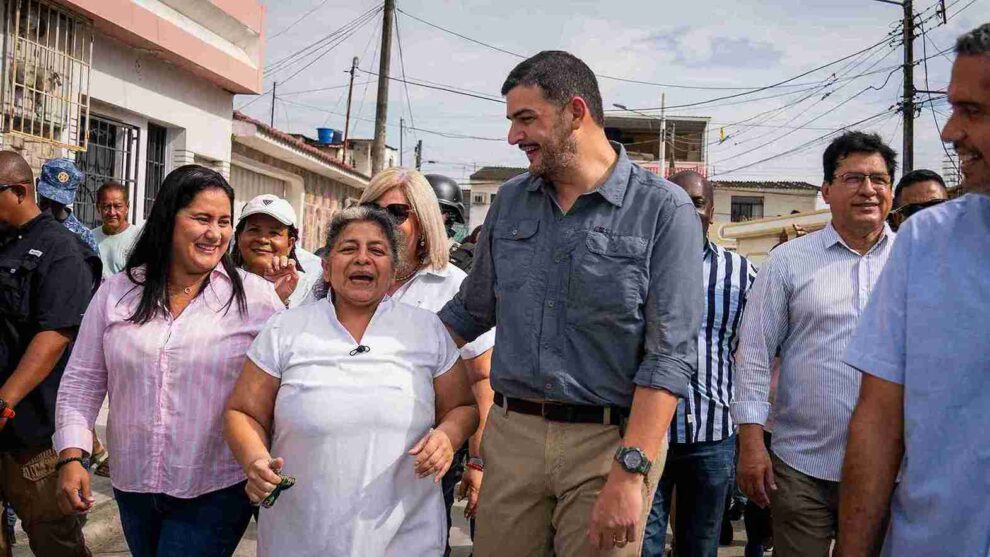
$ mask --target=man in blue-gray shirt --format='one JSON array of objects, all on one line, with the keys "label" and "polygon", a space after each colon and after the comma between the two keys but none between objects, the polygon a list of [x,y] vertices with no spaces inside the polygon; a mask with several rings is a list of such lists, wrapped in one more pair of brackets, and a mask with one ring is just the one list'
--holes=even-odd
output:
[{"label": "man in blue-gray shirt", "polygon": [[[990,327],[990,291],[985,284],[990,271],[987,247],[990,236],[990,22],[959,38],[947,95],[953,111],[942,132],[942,140],[952,142],[958,154],[967,195],[916,214],[900,230],[893,252],[848,348],[845,362],[863,372],[859,399],[851,421],[842,478],[838,548],[844,557],[875,556],[882,546],[883,556],[921,555],[990,556],[990,431],[986,414],[990,404],[990,361],[986,349]],[[891,516],[889,530],[882,527],[888,508]]]},{"label": "man in blue-gray shirt", "polygon": [[639,556],[647,509],[662,468],[664,439],[679,397],[687,396],[689,379],[697,365],[697,338],[704,299],[700,281],[702,233],[692,201],[680,188],[632,164],[621,145],[606,140],[601,96],[593,73],[584,62],[565,52],[546,51],[522,62],[509,75],[502,88],[511,124],[508,139],[530,159],[529,172],[504,184],[489,213],[476,248],[472,271],[456,297],[439,313],[459,344],[474,339],[498,323],[491,376],[496,405],[489,415],[481,449],[485,472],[480,495],[474,552],[476,556],[586,555]]}]

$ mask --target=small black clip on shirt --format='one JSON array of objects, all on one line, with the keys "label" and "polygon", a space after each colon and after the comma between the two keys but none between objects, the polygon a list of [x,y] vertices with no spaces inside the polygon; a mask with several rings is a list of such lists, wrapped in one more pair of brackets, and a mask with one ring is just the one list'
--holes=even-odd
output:
[{"label": "small black clip on shirt", "polygon": [[359,354],[368,352],[372,351],[370,347],[365,345],[358,345],[356,348],[349,352],[350,357]]}]

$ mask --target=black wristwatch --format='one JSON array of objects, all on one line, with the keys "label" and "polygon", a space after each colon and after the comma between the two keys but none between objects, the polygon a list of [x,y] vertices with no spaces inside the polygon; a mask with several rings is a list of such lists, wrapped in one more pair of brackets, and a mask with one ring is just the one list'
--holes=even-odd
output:
[{"label": "black wristwatch", "polygon": [[627,472],[640,474],[646,477],[652,465],[644,451],[635,447],[620,447],[616,450],[615,459],[623,468]]},{"label": "black wristwatch", "polygon": [[91,462],[90,458],[86,457],[71,457],[58,460],[55,466],[55,471],[60,470],[64,466],[72,462],[79,462],[83,467],[87,471],[89,471],[91,466]]}]

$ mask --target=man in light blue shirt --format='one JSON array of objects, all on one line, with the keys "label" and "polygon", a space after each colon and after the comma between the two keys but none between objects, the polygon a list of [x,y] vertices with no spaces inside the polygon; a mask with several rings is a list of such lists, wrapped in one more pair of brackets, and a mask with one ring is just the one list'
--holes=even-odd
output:
[{"label": "man in light blue shirt", "polygon": [[[851,425],[842,479],[839,550],[844,557],[875,555],[882,544],[884,556],[919,555],[990,556],[990,427],[986,414],[990,404],[990,357],[986,354],[990,332],[990,291],[986,283],[990,268],[987,250],[990,231],[990,23],[959,38],[948,95],[953,111],[942,132],[942,140],[954,142],[969,195],[920,212],[903,226],[887,266],[848,350],[846,362],[863,372],[862,387]],[[890,508],[890,527],[884,540],[883,517]]]}]

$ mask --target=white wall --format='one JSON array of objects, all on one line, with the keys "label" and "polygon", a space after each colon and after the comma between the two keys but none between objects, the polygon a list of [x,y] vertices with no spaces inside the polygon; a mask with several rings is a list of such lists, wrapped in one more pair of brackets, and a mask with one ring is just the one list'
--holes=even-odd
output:
[{"label": "white wall", "polygon": [[[475,182],[470,184],[470,194],[471,200],[469,220],[469,227],[473,230],[474,228],[483,224],[491,205],[491,195],[496,194],[501,184],[500,182]],[[485,202],[479,203],[475,201],[475,196],[483,196]]]},{"label": "white wall", "polygon": [[[231,93],[160,59],[151,54],[131,47],[110,38],[98,35],[94,40],[90,90],[92,114],[116,119],[141,129],[137,170],[138,186],[134,201],[142,199],[144,194],[148,121],[168,128],[168,170],[199,158],[213,161],[212,165],[225,175],[229,175],[233,100]],[[133,202],[138,222],[143,220],[143,203]]]}]

